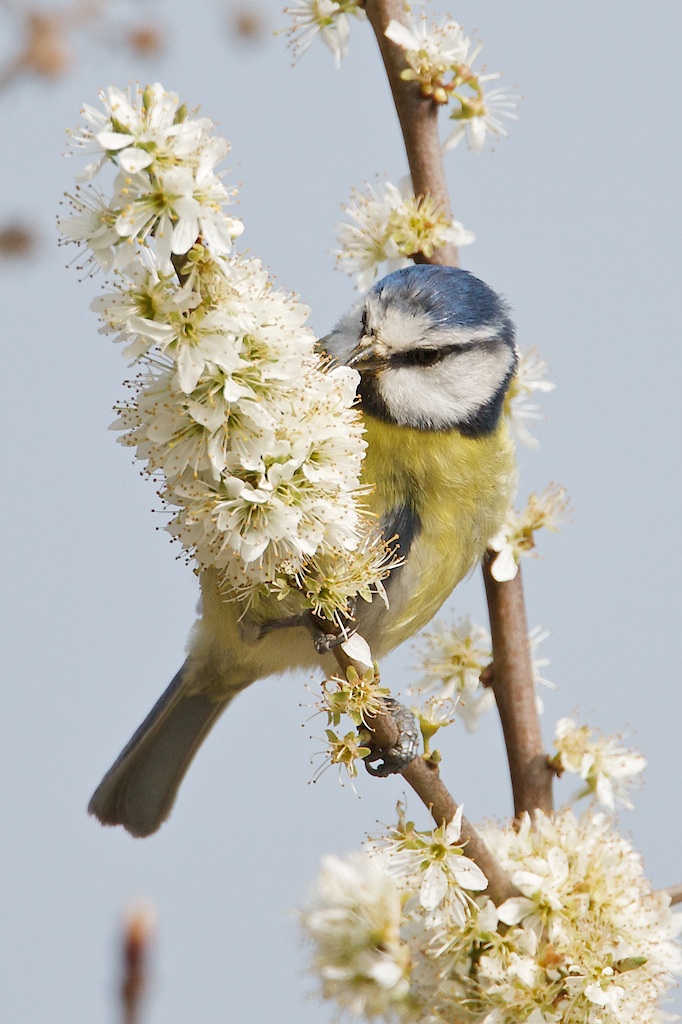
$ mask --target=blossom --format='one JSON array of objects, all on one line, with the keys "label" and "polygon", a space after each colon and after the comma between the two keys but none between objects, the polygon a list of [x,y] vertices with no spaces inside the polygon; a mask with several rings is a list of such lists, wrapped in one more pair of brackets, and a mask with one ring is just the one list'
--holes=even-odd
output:
[{"label": "blossom", "polygon": [[356,0],[298,0],[297,6],[284,8],[284,12],[291,16],[293,24],[289,30],[290,42],[297,57],[301,56],[311,45],[318,35],[331,51],[338,69],[343,58],[347,55],[350,30],[349,14],[362,19],[366,13]]},{"label": "blossom", "polygon": [[483,87],[483,82],[499,75],[491,75],[478,77],[479,88],[476,95],[462,101],[461,108],[450,115],[457,123],[444,144],[444,151],[452,149],[466,136],[471,150],[479,152],[483,149],[488,135],[499,137],[507,137],[509,133],[502,119],[518,120],[518,116],[514,111],[518,104],[518,98],[502,89],[496,89],[486,92]]},{"label": "blossom", "polygon": [[[450,705],[454,714],[464,722],[467,731],[474,732],[478,727],[481,716],[495,705],[494,691],[484,673],[492,667],[493,654],[490,634],[482,627],[474,624],[467,615],[451,623],[438,622],[421,635],[422,649],[419,665],[422,673],[409,690],[414,694],[428,693],[436,704],[443,703],[442,716],[450,720]],[[538,656],[539,646],[550,634],[539,627],[534,627],[529,633],[534,684],[553,688],[553,684],[543,677],[542,671],[549,663],[549,659]],[[538,711],[542,713],[542,700],[536,695]],[[415,709],[415,714],[422,715],[421,711]],[[434,707],[428,717],[436,713]]]},{"label": "blossom", "polygon": [[463,926],[466,922],[471,902],[470,893],[487,889],[488,882],[483,872],[470,858],[466,857],[460,841],[462,812],[461,805],[452,820],[428,832],[418,832],[411,822],[407,822],[399,808],[399,824],[386,835],[374,840],[374,846],[385,858],[385,870],[404,887],[418,891],[419,906],[429,913],[438,911],[438,921],[443,915],[451,924]]},{"label": "blossom", "polygon": [[569,502],[564,488],[551,483],[541,495],[531,494],[523,512],[519,514],[513,508],[509,509],[505,522],[499,533],[488,542],[488,547],[497,554],[491,564],[491,573],[494,579],[501,583],[510,580],[516,576],[520,557],[536,555],[534,534],[538,529],[545,528],[553,532],[558,531],[568,512]]},{"label": "blossom", "polygon": [[84,250],[90,252],[86,260],[92,263],[98,268],[106,271],[119,270],[128,265],[135,256],[133,249],[118,233],[116,226],[119,211],[112,208],[110,203],[95,189],[76,186],[75,194],[67,194],[72,210],[68,216],[58,217],[58,224],[64,244],[75,243],[83,246]]},{"label": "blossom", "polygon": [[205,161],[206,151],[212,154],[215,163],[226,154],[229,148],[226,141],[210,135],[214,124],[207,118],[188,118],[186,109],[175,93],[166,91],[159,82],[142,89],[133,85],[125,92],[113,86],[99,92],[102,111],[85,103],[82,113],[85,123],[78,131],[71,133],[73,146],[98,156],[98,161],[87,166],[82,178],[88,180],[100,171],[107,157],[115,158],[120,168],[130,174],[144,170],[152,174],[182,163],[196,165]]},{"label": "blossom", "polygon": [[356,402],[357,372],[345,366],[329,367],[318,354],[313,333],[304,325],[309,311],[297,298],[274,288],[259,261],[236,256],[231,245],[243,226],[225,210],[233,196],[213,170],[229,149],[228,142],[212,135],[212,121],[187,114],[176,95],[156,85],[123,93],[111,87],[100,94],[104,110],[85,109],[85,124],[74,145],[105,155],[87,170],[91,179],[110,167],[116,172],[107,199],[93,184],[76,192],[75,213],[62,224],[68,238],[89,244],[99,265],[117,270],[114,286],[94,300],[93,307],[103,320],[102,333],[112,333],[139,368],[130,399],[119,406],[115,428],[154,480],[171,518],[167,528],[202,570],[215,569],[224,596],[251,605],[274,592],[284,614],[299,614],[302,607],[342,625],[347,615],[349,598],[383,596],[382,582],[395,561],[363,507],[367,489],[358,482],[366,445]]},{"label": "blossom", "polygon": [[406,14],[404,24],[392,19],[385,32],[386,36],[403,49],[407,67],[400,72],[402,80],[418,82],[422,95],[432,99],[435,103],[455,105],[450,117],[455,121],[455,127],[445,143],[446,151],[457,145],[464,136],[468,137],[470,149],[481,151],[488,134],[505,137],[508,133],[503,118],[518,120],[514,111],[517,105],[517,97],[500,89],[486,90],[487,83],[500,77],[500,73],[479,73],[471,67],[482,48],[479,43],[471,51],[471,43],[458,23],[446,17],[437,24],[429,22],[423,10],[418,21],[412,14]]},{"label": "blossom", "polygon": [[399,188],[389,182],[378,182],[376,186],[367,185],[364,192],[353,189],[350,203],[343,208],[354,223],[337,223],[337,237],[340,247],[336,254],[339,264],[349,275],[356,275],[357,288],[364,290],[370,287],[383,268],[386,273],[408,265],[411,257],[419,253],[430,259],[435,249],[449,244],[462,245],[472,242],[475,236],[445,214],[439,204],[429,196],[415,197],[408,179]]},{"label": "blossom", "polygon": [[538,447],[537,439],[531,434],[526,425],[526,421],[535,422],[543,418],[539,405],[527,402],[527,398],[535,392],[548,393],[556,388],[553,383],[545,379],[549,365],[540,357],[538,349],[534,347],[525,352],[519,353],[517,368],[506,395],[504,408],[507,418],[519,441],[532,448]]},{"label": "blossom", "polygon": [[[228,215],[223,208],[233,196],[215,173],[215,166],[230,152],[228,141],[212,134],[213,124],[208,118],[190,117],[178,97],[157,83],[142,89],[131,86],[127,93],[113,87],[99,92],[103,110],[86,105],[83,110],[85,124],[70,136],[73,149],[93,153],[100,158],[88,166],[80,178],[89,181],[109,166],[118,170],[107,212],[107,227],[113,226],[120,241],[128,241],[132,259],[136,243],[144,244],[153,235],[157,263],[164,274],[174,273],[170,255],[186,254],[200,235],[206,247],[215,254],[227,254],[243,229],[241,221]],[[97,210],[100,195],[90,185],[72,201],[78,215]],[[82,224],[81,241],[89,244],[94,232]],[[72,238],[79,224],[64,224],[67,235]],[[107,236],[108,245],[117,245]]]},{"label": "blossom", "polygon": [[419,82],[424,95],[431,96],[437,103],[447,103],[449,96],[457,87],[461,69],[465,68],[471,43],[458,23],[446,18],[437,25],[429,24],[423,11],[418,23],[412,14],[406,14],[406,25],[391,19],[384,34],[403,49],[408,66],[400,75],[405,80]]},{"label": "blossom", "polygon": [[[329,988],[326,981],[335,950],[345,949],[349,961],[368,947],[366,918],[352,900],[374,907],[382,885],[374,875],[370,896],[364,896],[362,876],[356,884],[327,885],[319,948],[325,951],[315,965],[321,975],[324,994],[366,1019],[379,1015],[392,1020],[399,1009],[402,1018],[422,1024],[631,1024],[656,1024],[663,1016],[659,1005],[682,968],[682,954],[675,940],[680,930],[680,916],[672,913],[668,894],[653,891],[643,872],[641,859],[601,813],[577,818],[568,810],[549,817],[537,811],[532,826],[528,814],[515,824],[486,824],[479,829],[482,838],[520,893],[496,908],[480,886],[480,876],[463,862],[457,822],[423,834],[405,819],[404,809],[399,805],[397,826],[370,842],[365,851],[378,872],[395,886],[401,913],[392,915],[387,950],[394,964],[398,948],[404,960],[399,1004],[387,997],[386,989],[365,971],[356,972],[363,999],[351,1002],[354,993],[342,968],[342,985]],[[382,912],[376,934],[385,935],[386,911]]]},{"label": "blossom", "polygon": [[577,774],[587,783],[577,797],[592,794],[598,802],[610,810],[614,810],[617,804],[632,810],[633,805],[628,797],[628,789],[632,782],[646,767],[646,759],[641,753],[620,745],[618,737],[593,737],[593,732],[588,726],[577,726],[573,719],[565,717],[557,722],[554,745],[558,752],[553,760],[558,770]]},{"label": "blossom", "polygon": [[314,949],[311,968],[320,978],[323,995],[334,1000],[355,1015],[364,1015],[370,1018],[388,1013],[405,1001],[409,988],[410,949],[400,936],[401,906],[398,886],[381,868],[377,861],[364,853],[357,852],[343,859],[329,855],[323,859],[320,873],[309,895],[307,908],[301,915],[301,924]]}]

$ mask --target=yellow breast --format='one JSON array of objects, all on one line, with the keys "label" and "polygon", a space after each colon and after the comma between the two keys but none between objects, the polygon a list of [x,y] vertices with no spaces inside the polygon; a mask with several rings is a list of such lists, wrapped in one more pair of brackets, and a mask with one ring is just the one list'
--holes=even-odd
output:
[{"label": "yellow breast", "polygon": [[487,542],[499,529],[510,501],[514,464],[513,448],[504,420],[491,435],[469,439],[456,431],[432,432],[394,426],[365,414],[367,449],[363,474],[366,481],[375,484],[369,505],[378,516],[406,506],[419,518],[420,529],[410,549],[407,563],[390,582],[389,597],[391,608],[380,627],[385,636],[373,638],[371,647],[377,656],[397,645],[429,621],[456,585],[483,555]]}]

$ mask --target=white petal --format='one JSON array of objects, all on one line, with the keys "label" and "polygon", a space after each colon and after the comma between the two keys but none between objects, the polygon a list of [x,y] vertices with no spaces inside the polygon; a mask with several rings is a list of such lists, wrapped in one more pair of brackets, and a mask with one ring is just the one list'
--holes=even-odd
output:
[{"label": "white petal", "polygon": [[122,152],[118,158],[120,166],[128,173],[134,173],[142,170],[147,167],[153,162],[153,158],[152,154],[142,149],[130,146]]},{"label": "white petal", "polygon": [[355,633],[341,645],[341,649],[352,659],[369,668],[373,665],[372,653],[368,643],[359,633]]},{"label": "white petal", "polygon": [[447,878],[440,864],[438,863],[433,863],[426,869],[420,891],[420,904],[427,910],[433,910],[439,905],[447,893]]},{"label": "white petal", "polygon": [[498,907],[498,916],[501,921],[508,925],[514,925],[519,923],[534,909],[535,905],[532,900],[522,897],[511,897]]},{"label": "white petal", "polygon": [[461,856],[457,856],[454,860],[450,862],[453,873],[459,885],[463,888],[474,891],[480,891],[486,889],[488,885],[488,881],[482,870],[472,861],[468,858]]},{"label": "white petal", "polygon": [[515,560],[512,547],[509,545],[502,550],[493,561],[491,567],[491,574],[497,582],[506,582],[515,578],[518,572],[518,566]]},{"label": "white petal", "polygon": [[419,50],[420,43],[415,34],[402,24],[395,19],[391,19],[384,33],[386,37],[404,49],[411,50]]}]

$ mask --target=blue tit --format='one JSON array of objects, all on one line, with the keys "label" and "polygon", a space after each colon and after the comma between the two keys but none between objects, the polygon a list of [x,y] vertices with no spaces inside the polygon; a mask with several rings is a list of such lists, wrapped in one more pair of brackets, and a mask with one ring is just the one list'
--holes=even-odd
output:
[{"label": "blue tit", "polygon": [[[386,538],[394,538],[402,563],[392,570],[386,584],[388,601],[358,602],[357,627],[379,659],[424,626],[483,555],[488,540],[499,530],[509,503],[514,457],[503,412],[504,398],[516,366],[515,332],[505,304],[487,285],[466,271],[449,267],[414,265],[387,275],[350,309],[320,345],[336,361],[356,368],[360,373],[359,394],[367,441],[363,477],[373,488],[369,502]],[[273,598],[250,612],[221,596],[216,573],[208,569],[201,574],[202,612],[192,634],[185,663],[99,785],[88,808],[103,824],[122,824],[134,837],[152,834],[169,815],[182,777],[208,732],[238,692],[260,678],[294,669],[321,666],[302,616]]]}]

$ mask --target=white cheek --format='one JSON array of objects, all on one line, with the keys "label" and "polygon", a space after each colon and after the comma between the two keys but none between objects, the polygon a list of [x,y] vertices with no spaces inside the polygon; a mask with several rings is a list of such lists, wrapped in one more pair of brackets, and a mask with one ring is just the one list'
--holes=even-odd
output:
[{"label": "white cheek", "polygon": [[497,392],[510,369],[514,357],[506,345],[491,352],[479,349],[455,353],[432,367],[408,367],[394,368],[379,375],[377,385],[388,409],[398,422],[408,425],[426,421],[433,429],[446,428],[466,421],[481,408],[487,404]]}]

